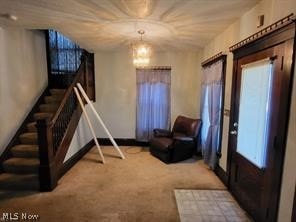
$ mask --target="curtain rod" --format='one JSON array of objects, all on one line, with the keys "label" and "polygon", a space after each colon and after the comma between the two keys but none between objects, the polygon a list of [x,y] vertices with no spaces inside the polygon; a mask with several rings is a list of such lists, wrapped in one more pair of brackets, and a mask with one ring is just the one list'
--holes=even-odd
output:
[{"label": "curtain rod", "polygon": [[207,59],[200,64],[203,66],[207,66],[208,65],[217,59],[223,56],[226,56],[226,54],[221,51],[222,52],[220,52],[213,56]]},{"label": "curtain rod", "polygon": [[234,45],[230,47],[229,46],[229,51],[232,52],[237,49],[258,39],[266,35],[283,27],[294,22],[295,21],[295,17],[293,13],[291,13],[291,14],[285,17],[270,25],[256,33],[239,42]]},{"label": "curtain rod", "polygon": [[141,69],[156,70],[171,70],[171,66],[149,66],[145,67],[139,67],[135,69]]}]

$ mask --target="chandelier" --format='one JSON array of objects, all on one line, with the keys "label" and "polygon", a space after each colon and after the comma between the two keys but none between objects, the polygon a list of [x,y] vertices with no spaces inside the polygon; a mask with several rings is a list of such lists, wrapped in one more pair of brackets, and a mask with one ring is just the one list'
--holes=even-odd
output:
[{"label": "chandelier", "polygon": [[143,41],[143,36],[145,32],[144,30],[139,30],[138,32],[140,35],[140,41],[137,42],[132,45],[133,55],[133,64],[137,67],[143,67],[149,65],[150,61],[151,52],[151,48],[148,44]]}]

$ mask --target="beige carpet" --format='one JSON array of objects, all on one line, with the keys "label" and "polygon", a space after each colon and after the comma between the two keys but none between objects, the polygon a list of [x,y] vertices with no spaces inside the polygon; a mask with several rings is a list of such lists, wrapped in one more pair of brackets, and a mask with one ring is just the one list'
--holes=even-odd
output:
[{"label": "beige carpet", "polygon": [[48,221],[52,222],[59,221],[115,221],[180,221],[174,195],[174,189],[226,189],[220,180],[203,164],[202,160],[197,160],[191,159],[187,161],[176,164],[167,165],[150,155],[147,148],[133,147],[122,147],[127,158],[126,160],[119,159],[115,150],[110,147],[103,147],[103,152],[105,155],[107,163],[104,165],[98,163],[99,156],[97,150],[94,148],[81,160],[60,180],[57,188],[52,192],[47,193],[13,192],[8,193],[0,190],[0,218],[3,212],[37,214],[40,216],[40,221]]}]

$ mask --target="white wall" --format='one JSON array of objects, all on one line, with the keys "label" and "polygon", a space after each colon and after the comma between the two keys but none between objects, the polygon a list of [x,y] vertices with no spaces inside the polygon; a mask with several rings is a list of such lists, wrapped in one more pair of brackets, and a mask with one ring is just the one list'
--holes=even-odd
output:
[{"label": "white wall", "polygon": [[[108,52],[95,52],[95,59],[96,83],[96,101],[95,106],[106,123],[114,137],[119,138],[135,138],[136,104],[136,70],[132,63],[132,59],[128,50],[124,51]],[[200,57],[198,53],[188,52],[173,51],[169,52],[158,52],[153,54],[151,64],[153,66],[172,66],[171,77],[171,122],[173,123],[177,115],[187,115],[195,118],[199,116],[200,74]],[[98,128],[98,137],[106,137],[105,133]]]},{"label": "white wall", "polygon": [[[65,157],[64,162],[65,162],[69,159],[75,154],[89,142],[93,139],[85,118],[83,114],[80,119],[77,127],[74,134],[68,150]],[[93,115],[88,105],[85,106],[85,107],[89,115],[92,119],[92,123],[97,120],[95,120]]]},{"label": "white wall", "polygon": [[[231,53],[229,53],[229,47],[234,44],[258,31],[256,24],[257,16],[263,14],[265,15],[265,27],[282,18],[292,13],[296,14],[296,4],[295,0],[263,0],[252,9],[243,15],[243,16],[214,39],[204,48],[202,57],[205,59],[221,51],[226,52],[227,56],[226,86],[225,91],[225,109],[230,109],[232,75],[233,57]],[[294,101],[291,108],[290,121],[284,168],[283,181],[282,187],[278,221],[283,222],[290,221],[294,194],[296,177],[293,170],[296,168],[296,161],[290,159],[295,156],[296,130],[295,124],[296,112],[296,106]],[[222,144],[222,157],[220,160],[220,165],[225,171],[226,169],[228,134],[229,117],[224,116],[224,122]],[[295,100],[296,96],[295,87],[295,74],[294,77],[294,87],[292,100]]]},{"label": "white wall", "polygon": [[32,107],[47,84],[47,65],[46,58],[45,35],[39,31],[31,31],[18,28],[0,28],[0,121],[1,125],[0,130],[0,155]]},{"label": "white wall", "polygon": [[[95,71],[96,93],[96,101],[94,105],[110,132],[114,138],[135,138],[136,110],[136,70],[132,63],[132,59],[128,50],[124,51],[102,52],[95,52]],[[173,51],[175,52],[162,52],[154,53],[151,63],[152,66],[172,66],[171,79],[171,117],[172,125],[177,115],[181,114],[196,118],[199,117],[200,75],[200,57],[199,53]],[[85,120],[81,118],[64,161],[66,161],[70,158],[92,139],[91,135]],[[107,135],[93,115],[88,106],[86,106],[97,136],[101,138],[107,138]]]}]

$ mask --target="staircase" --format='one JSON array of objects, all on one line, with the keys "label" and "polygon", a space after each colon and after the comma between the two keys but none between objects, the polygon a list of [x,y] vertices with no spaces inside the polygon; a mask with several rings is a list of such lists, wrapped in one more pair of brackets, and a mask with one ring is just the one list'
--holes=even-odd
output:
[{"label": "staircase", "polygon": [[0,190],[6,189],[13,190],[30,190],[51,191],[57,186],[59,178],[75,164],[75,160],[67,164],[64,160],[82,113],[82,111],[78,104],[74,91],[75,84],[80,83],[86,92],[90,99],[95,100],[94,73],[94,61],[93,54],[85,52],[81,58],[81,63],[78,70],[71,74],[71,81],[65,85],[65,79],[66,75],[51,75],[55,78],[49,78],[49,87],[45,90],[36,103],[9,143],[5,150],[0,156]]},{"label": "staircase", "polygon": [[49,118],[52,118],[54,114],[57,110],[66,91],[65,89],[49,89],[50,95],[45,96],[41,99],[44,103],[40,104],[37,112],[31,114],[31,122],[28,123],[18,139],[19,143],[14,146],[10,149],[10,157],[2,163],[2,168],[4,172],[0,176],[0,189],[14,189],[37,190],[39,189],[39,179],[38,175],[39,169],[39,156],[38,135],[36,125],[38,120]]}]

